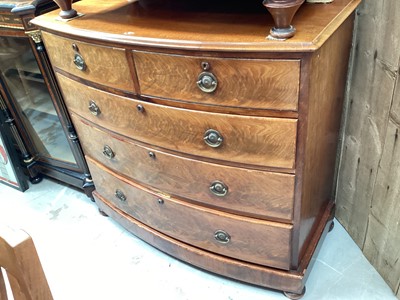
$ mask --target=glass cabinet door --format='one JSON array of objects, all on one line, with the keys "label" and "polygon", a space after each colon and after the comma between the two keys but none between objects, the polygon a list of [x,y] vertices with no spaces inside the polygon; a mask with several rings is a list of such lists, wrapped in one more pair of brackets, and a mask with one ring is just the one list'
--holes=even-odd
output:
[{"label": "glass cabinet door", "polygon": [[0,37],[0,67],[2,80],[6,85],[15,106],[26,129],[38,155],[46,158],[73,163],[76,163],[71,147],[64,132],[40,70],[34,56],[28,39],[21,37]]}]

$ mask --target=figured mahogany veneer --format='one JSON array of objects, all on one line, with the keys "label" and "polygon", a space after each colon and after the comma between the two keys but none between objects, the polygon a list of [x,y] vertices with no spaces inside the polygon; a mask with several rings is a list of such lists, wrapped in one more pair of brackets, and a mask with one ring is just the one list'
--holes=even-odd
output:
[{"label": "figured mahogany veneer", "polygon": [[[263,60],[225,59],[209,57],[197,57],[177,56],[135,51],[133,53],[141,94],[155,97],[170,98],[192,102],[211,105],[252,108],[259,109],[269,109],[297,111],[300,74],[300,60]],[[208,64],[208,71],[216,77],[218,85],[214,93],[205,93],[198,88],[197,83],[199,75],[203,72],[202,64]]]},{"label": "figured mahogany veneer", "polygon": [[232,278],[261,286],[301,295],[315,256],[332,221],[335,204],[330,200],[333,184],[337,141],[353,25],[352,13],[360,0],[337,0],[329,5],[320,6],[303,4],[296,16],[297,35],[286,41],[266,40],[259,21],[266,18],[263,10],[222,10],[227,2],[215,1],[215,10],[203,11],[196,1],[187,0],[182,7],[155,1],[151,6],[146,2],[128,2],[120,0],[86,0],[73,5],[85,15],[67,22],[56,21],[57,13],[51,13],[32,21],[43,30],[43,38],[70,114],[79,135],[96,187],[93,195],[100,209],[145,241],[170,255],[204,269]]},{"label": "figured mahogany veneer", "polygon": [[[92,174],[95,181],[98,185],[97,192],[110,201],[117,207],[140,222],[176,239],[206,250],[253,263],[285,269],[289,269],[290,240],[292,225],[271,222],[229,214],[180,201],[170,197],[166,197],[161,194],[153,193],[135,184],[104,168],[90,159],[88,159]],[[215,232],[225,228],[231,237],[230,243],[220,243],[214,237]],[[115,196],[116,189],[126,195],[126,199],[122,200]]]},{"label": "figured mahogany veneer", "polygon": [[[291,221],[293,216],[294,184],[294,175],[282,173],[260,171],[251,169],[239,168],[187,158],[140,145],[128,138],[102,130],[84,119],[72,114],[71,116],[75,125],[78,129],[84,150],[87,155],[115,172],[124,174],[135,181],[167,194],[183,197],[202,205],[237,214],[254,216],[261,219],[271,219]],[[210,185],[215,181],[223,182],[228,188],[227,196],[221,197],[217,196],[210,192]],[[102,153],[105,142],[114,151],[115,155],[112,159],[106,158]]]},{"label": "figured mahogany veneer", "polygon": [[[87,119],[113,131],[146,143],[185,153],[238,163],[290,169],[294,168],[295,162],[296,132],[297,120],[289,119],[252,117],[204,112],[168,107],[110,94],[100,90],[85,86],[58,74],[58,79],[63,88],[64,97],[69,109]],[[210,129],[218,130],[224,139],[219,147],[213,148],[204,143],[204,133]],[[89,101],[94,101],[99,108],[101,113],[95,117],[88,108]]]},{"label": "figured mahogany veneer", "polygon": [[[84,79],[125,91],[130,91],[134,90],[133,80],[130,71],[129,66],[125,52],[123,48],[96,46],[83,42],[55,36],[44,32],[43,37],[48,45],[53,49],[49,54],[53,67],[56,67],[76,76],[82,77]],[[76,67],[75,60],[76,55],[81,56],[83,70]]]}]

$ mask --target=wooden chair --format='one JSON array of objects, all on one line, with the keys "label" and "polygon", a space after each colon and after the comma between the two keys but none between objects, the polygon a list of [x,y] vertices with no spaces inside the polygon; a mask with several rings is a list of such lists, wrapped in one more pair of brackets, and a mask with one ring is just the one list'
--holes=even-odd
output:
[{"label": "wooden chair", "polygon": [[53,298],[44,273],[32,239],[27,233],[21,230],[16,230],[0,225],[0,300],[8,300],[5,278],[3,275],[4,270],[9,283],[14,300],[49,300]]}]

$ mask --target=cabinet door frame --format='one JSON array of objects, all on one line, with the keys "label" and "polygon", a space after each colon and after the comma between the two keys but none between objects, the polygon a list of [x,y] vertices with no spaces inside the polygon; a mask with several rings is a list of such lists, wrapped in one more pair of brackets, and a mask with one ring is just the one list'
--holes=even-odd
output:
[{"label": "cabinet door frame", "polygon": [[[23,192],[28,189],[27,176],[23,173],[23,168],[19,160],[19,156],[13,143],[12,136],[11,128],[12,124],[9,123],[6,117],[5,106],[1,94],[0,95],[0,106],[1,110],[0,117],[0,169],[2,169],[0,173],[0,183],[11,187]],[[7,178],[5,174],[6,171],[8,176]],[[11,176],[7,173],[11,172]]]},{"label": "cabinet door frame", "polygon": [[62,95],[59,89],[45,49],[40,37],[40,31],[32,24],[29,21],[36,16],[57,8],[57,5],[52,1],[48,0],[33,5],[35,10],[32,9],[32,5],[18,6],[18,11],[14,13],[12,7],[6,7],[4,14],[16,21],[18,26],[6,27],[0,21],[1,36],[25,39],[30,48],[38,66],[39,70],[43,76],[44,83],[54,106],[55,110],[73,156],[75,161],[65,161],[58,157],[51,157],[46,155],[42,155],[38,148],[34,144],[27,127],[23,122],[20,110],[17,106],[15,100],[7,85],[0,74],[0,93],[2,94],[5,105],[17,131],[19,136],[16,147],[21,151],[17,152],[24,162],[29,176],[29,180],[33,183],[39,183],[44,176],[53,178],[83,190],[88,197],[92,198],[91,194],[94,189],[94,185],[76,132],[64,105]]}]

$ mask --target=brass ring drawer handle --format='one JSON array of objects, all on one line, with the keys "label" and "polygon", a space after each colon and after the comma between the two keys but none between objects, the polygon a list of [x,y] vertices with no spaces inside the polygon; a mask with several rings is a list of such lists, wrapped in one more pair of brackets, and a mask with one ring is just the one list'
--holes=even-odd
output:
[{"label": "brass ring drawer handle", "polygon": [[227,244],[229,243],[231,239],[230,235],[226,232],[222,230],[218,230],[214,233],[214,237],[219,243],[223,244]]},{"label": "brass ring drawer handle", "polygon": [[125,195],[121,190],[117,189],[115,192],[115,197],[122,202],[125,202],[127,199]]},{"label": "brass ring drawer handle", "polygon": [[199,74],[197,84],[200,90],[206,93],[212,93],[216,90],[218,85],[218,81],[215,75],[209,72],[203,72]]},{"label": "brass ring drawer handle", "polygon": [[75,53],[73,61],[74,65],[75,63],[76,68],[82,71],[85,71],[86,69],[86,64],[83,58],[79,53]]},{"label": "brass ring drawer handle", "polygon": [[216,130],[212,129],[208,129],[204,134],[204,140],[207,145],[211,147],[215,148],[219,147],[222,143],[223,142],[223,138],[221,134]]},{"label": "brass ring drawer handle", "polygon": [[227,195],[228,191],[228,188],[223,182],[219,181],[214,181],[210,186],[210,190],[212,193],[213,194],[219,197],[223,197]]},{"label": "brass ring drawer handle", "polygon": [[106,158],[111,159],[115,157],[115,154],[110,146],[106,145],[105,145],[103,149],[103,154]]},{"label": "brass ring drawer handle", "polygon": [[97,116],[101,113],[100,109],[96,103],[92,100],[90,100],[89,103],[88,107],[90,112],[94,115]]}]

